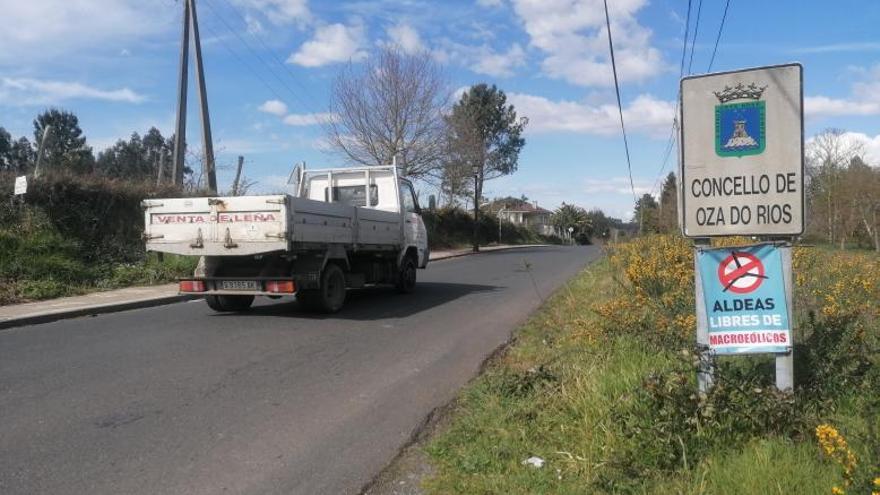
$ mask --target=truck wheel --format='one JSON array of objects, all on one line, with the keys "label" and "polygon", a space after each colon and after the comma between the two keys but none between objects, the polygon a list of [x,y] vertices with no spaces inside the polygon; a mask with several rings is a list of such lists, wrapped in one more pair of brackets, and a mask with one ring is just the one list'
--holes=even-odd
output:
[{"label": "truck wheel", "polygon": [[222,312],[234,312],[247,310],[252,304],[254,300],[254,296],[252,295],[232,296],[228,295],[207,295],[205,299],[209,307],[215,311]]},{"label": "truck wheel", "polygon": [[328,313],[334,313],[339,311],[343,307],[346,297],[346,283],[344,273],[340,267],[334,264],[328,264],[325,268],[321,276],[321,282],[319,290],[311,290],[299,292],[297,295],[298,300],[308,309]]},{"label": "truck wheel", "polygon": [[400,293],[411,293],[415,290],[417,273],[416,263],[411,256],[407,256],[403,261],[398,273],[398,279],[395,286]]}]

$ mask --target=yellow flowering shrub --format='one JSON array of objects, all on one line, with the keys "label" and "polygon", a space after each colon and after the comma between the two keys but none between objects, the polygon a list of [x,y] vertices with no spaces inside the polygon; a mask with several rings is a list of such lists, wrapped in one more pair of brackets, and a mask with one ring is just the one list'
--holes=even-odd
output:
[{"label": "yellow flowering shrub", "polygon": [[610,251],[610,261],[617,274],[618,294],[608,302],[599,305],[594,309],[602,316],[607,331],[634,333],[652,340],[661,340],[675,347],[685,344],[693,335],[696,322],[695,315],[693,251],[688,241],[676,236],[653,235],[638,238],[626,243],[616,245]]},{"label": "yellow flowering shrub", "polygon": [[[844,482],[844,487],[848,487],[852,484],[855,471],[858,466],[858,462],[855,454],[850,448],[845,438],[840,434],[836,428],[828,424],[821,424],[816,427],[815,433],[820,447],[824,455],[829,459],[840,465]],[[845,493],[844,489],[837,486],[832,487],[832,494],[841,494]]]}]

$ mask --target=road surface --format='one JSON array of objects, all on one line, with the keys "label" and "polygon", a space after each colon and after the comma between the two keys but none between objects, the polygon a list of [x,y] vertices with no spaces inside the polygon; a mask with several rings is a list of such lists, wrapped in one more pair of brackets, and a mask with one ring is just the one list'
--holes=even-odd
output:
[{"label": "road surface", "polygon": [[538,293],[545,297],[600,253],[593,247],[548,247],[495,252],[437,262],[421,272],[416,294],[398,295],[389,289],[353,291],[345,309],[335,316],[315,316],[304,312],[293,302],[267,300],[245,314],[214,314],[202,300],[0,331],[0,494],[208,494],[233,493],[335,494],[356,493],[387,465],[430,411],[454,398],[456,391],[477,373],[480,365],[540,303]]}]

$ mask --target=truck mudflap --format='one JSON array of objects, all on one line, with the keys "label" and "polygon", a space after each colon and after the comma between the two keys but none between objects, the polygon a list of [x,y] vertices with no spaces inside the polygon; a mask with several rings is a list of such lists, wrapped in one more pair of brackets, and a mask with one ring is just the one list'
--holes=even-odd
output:
[{"label": "truck mudflap", "polygon": [[289,278],[265,277],[193,277],[179,280],[179,294],[209,295],[249,295],[272,296],[296,295],[298,286],[296,280]]}]

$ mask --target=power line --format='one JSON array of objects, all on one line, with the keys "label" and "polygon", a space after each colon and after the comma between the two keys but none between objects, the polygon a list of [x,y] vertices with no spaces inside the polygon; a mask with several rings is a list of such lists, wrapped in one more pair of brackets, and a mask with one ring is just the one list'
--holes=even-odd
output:
[{"label": "power line", "polygon": [[236,29],[232,27],[213,5],[210,1],[203,0],[209,7],[227,30],[231,32],[246,48],[272,75],[303,107],[308,109],[309,105],[294,91],[290,87],[276,72],[253,47]]},{"label": "power line", "polygon": [[681,58],[680,69],[680,77],[684,76],[684,64],[686,56],[687,50],[687,44],[689,36],[690,17],[692,2],[692,0],[688,0],[688,6],[686,18],[686,26]]},{"label": "power line", "polygon": [[724,27],[729,5],[731,0],[727,0],[725,6],[723,14],[716,39],[713,51],[707,71],[707,72],[711,72],[722,33]]},{"label": "power line", "polygon": [[279,94],[277,90],[271,85],[245,60],[236,52],[231,47],[222,36],[220,36],[210,25],[206,24],[201,26],[208,31],[214,38],[218,40],[223,47],[242,65],[247,68],[248,72],[256,78],[273,94],[280,100],[284,100],[285,98]]},{"label": "power line", "polygon": [[664,154],[664,158],[659,169],[654,183],[651,189],[650,194],[652,195],[659,184],[668,163],[675,141],[675,133],[677,129],[676,121],[674,119],[669,138]]},{"label": "power line", "polygon": [[[290,69],[289,64],[285,63],[277,54],[275,50],[268,46],[262,37],[248,30],[248,32],[263,48],[267,52],[271,55],[272,59],[290,75],[292,81],[308,96],[310,100],[313,100],[309,90],[299,80],[298,76]],[[247,20],[244,14],[228,0],[222,0],[239,18],[247,26]]]},{"label": "power line", "polygon": [[[625,149],[630,185],[634,201],[637,203],[638,199],[635,191],[632,170],[630,154],[626,132],[620,94],[620,91],[613,45],[610,21],[607,0],[603,0],[605,11],[606,23],[608,38],[609,48],[613,74],[621,127]],[[640,220],[640,231],[641,229],[641,218]]]},{"label": "power line", "polygon": [[693,37],[691,43],[691,50],[690,57],[688,65],[688,74],[692,74],[691,69],[693,63],[695,44],[696,39],[698,35],[699,25],[700,24],[701,12],[703,0],[699,0],[697,15]]}]

